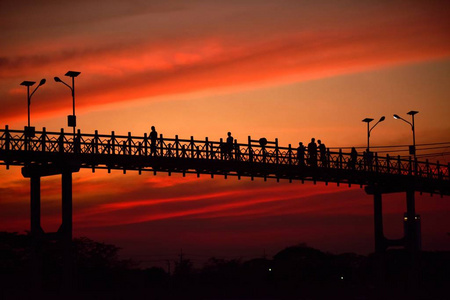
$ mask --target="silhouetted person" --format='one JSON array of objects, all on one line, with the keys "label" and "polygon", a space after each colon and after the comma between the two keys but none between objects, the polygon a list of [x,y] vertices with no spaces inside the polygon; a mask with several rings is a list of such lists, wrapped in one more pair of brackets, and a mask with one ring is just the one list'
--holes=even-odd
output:
[{"label": "silhouetted person", "polygon": [[363,155],[366,168],[368,171],[372,171],[373,153],[368,149],[367,148]]},{"label": "silhouetted person", "polygon": [[317,145],[315,142],[315,138],[312,138],[310,144],[309,142],[308,146],[309,162],[310,166],[315,167],[317,166]]},{"label": "silhouetted person", "polygon": [[299,142],[299,147],[297,149],[297,158],[299,166],[304,166],[305,164],[305,147],[302,142]]},{"label": "silhouetted person", "polygon": [[353,171],[356,167],[357,157],[358,154],[355,148],[356,147],[352,147],[350,155],[349,165],[349,169],[353,169]]},{"label": "silhouetted person", "polygon": [[151,148],[151,153],[152,155],[156,155],[156,147],[157,137],[157,133],[154,126],[153,127],[152,125],[150,134]]},{"label": "silhouetted person", "polygon": [[320,156],[320,160],[321,160],[322,167],[326,167],[327,165],[326,148],[326,146],[320,141],[322,140],[318,140],[318,148]]},{"label": "silhouetted person", "polygon": [[227,134],[228,136],[226,142],[226,152],[227,154],[229,159],[232,159],[232,155],[233,143],[234,140],[232,136],[231,137],[231,132],[228,132]]}]

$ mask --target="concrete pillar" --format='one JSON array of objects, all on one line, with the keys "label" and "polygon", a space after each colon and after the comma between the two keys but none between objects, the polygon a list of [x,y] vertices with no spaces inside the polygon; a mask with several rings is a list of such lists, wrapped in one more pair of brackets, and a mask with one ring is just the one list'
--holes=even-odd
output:
[{"label": "concrete pillar", "polygon": [[407,210],[406,214],[407,218],[406,222],[405,243],[405,247],[408,253],[410,261],[408,276],[408,288],[407,293],[409,298],[414,299],[417,295],[418,286],[420,274],[419,267],[419,260],[418,233],[416,229],[415,198],[415,192],[413,187],[409,187],[406,192],[407,200]]},{"label": "concrete pillar", "polygon": [[382,194],[378,191],[377,190],[374,194],[374,228],[375,248],[375,252],[377,253],[381,253],[385,251],[386,249],[385,236],[384,238],[383,228],[382,205]]},{"label": "concrete pillar", "polygon": [[405,238],[406,243],[405,246],[408,251],[413,252],[418,251],[418,241],[417,243],[418,238],[416,228],[416,223],[415,216],[416,218],[415,207],[415,192],[413,188],[408,188],[406,192],[407,200],[406,198],[407,204],[407,208],[406,217],[407,215]]},{"label": "concrete pillar", "polygon": [[35,175],[30,177],[30,217],[31,247],[31,281],[32,289],[35,293],[39,293],[41,291],[42,287],[43,264],[42,259],[42,243],[43,231],[41,227],[40,212],[41,205],[40,200],[40,176]]},{"label": "concrete pillar", "polygon": [[61,240],[63,244],[64,253],[63,256],[63,283],[62,287],[65,292],[69,292],[74,289],[73,282],[74,278],[73,274],[74,270],[73,266],[74,264],[74,260],[72,248],[72,173],[69,171],[62,171],[62,223],[59,232],[61,235]]}]

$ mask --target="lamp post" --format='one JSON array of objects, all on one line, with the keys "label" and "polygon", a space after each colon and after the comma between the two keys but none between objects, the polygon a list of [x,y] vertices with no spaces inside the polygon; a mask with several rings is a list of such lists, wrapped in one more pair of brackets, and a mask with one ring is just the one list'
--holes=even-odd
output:
[{"label": "lamp post", "polygon": [[418,111],[410,111],[406,114],[411,115],[412,119],[412,123],[404,119],[396,114],[393,115],[394,119],[399,119],[407,123],[411,126],[413,134],[413,146],[410,146],[409,151],[409,153],[413,155],[415,160],[416,160],[416,155],[415,136],[415,132],[414,119],[414,115],[418,113]]},{"label": "lamp post", "polygon": [[64,75],[72,78],[72,86],[70,86],[59,78],[60,77],[54,77],[55,82],[59,82],[65,85],[70,89],[72,93],[73,105],[73,113],[72,115],[68,115],[68,125],[69,127],[73,127],[73,131],[74,137],[75,139],[76,124],[75,105],[75,77],[76,77],[82,72],[71,71],[69,71]]},{"label": "lamp post", "polygon": [[24,81],[19,85],[26,86],[27,88],[27,96],[28,116],[28,125],[25,130],[25,135],[29,137],[34,137],[35,135],[35,128],[30,126],[30,112],[31,98],[38,88],[44,84],[45,84],[46,80],[47,79],[41,79],[40,83],[39,84],[33,91],[30,96],[30,87],[34,85],[37,82],[29,81]]},{"label": "lamp post", "polygon": [[370,127],[369,123],[375,119],[370,118],[366,118],[361,121],[367,123],[367,150],[369,153],[370,149],[370,134],[373,129],[381,122],[385,120],[385,116],[382,116],[376,124],[371,128]]}]

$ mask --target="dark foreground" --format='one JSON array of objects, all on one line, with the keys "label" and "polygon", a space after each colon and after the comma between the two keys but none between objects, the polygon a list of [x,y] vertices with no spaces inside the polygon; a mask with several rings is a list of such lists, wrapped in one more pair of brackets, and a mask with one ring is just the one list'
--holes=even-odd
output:
[{"label": "dark foreground", "polygon": [[382,255],[360,256],[352,253],[336,255],[322,252],[304,245],[289,247],[279,252],[271,259],[262,258],[245,261],[210,258],[201,269],[194,269],[189,259],[177,260],[172,275],[161,268],[140,269],[134,261],[118,259],[119,248],[85,238],[75,239],[73,244],[74,260],[74,279],[69,283],[63,281],[61,246],[56,243],[49,242],[42,245],[42,269],[38,278],[31,276],[31,242],[29,236],[2,232],[0,236],[0,299],[359,299],[448,299],[450,282],[450,252],[422,252],[417,254],[413,260],[411,254],[401,250],[389,251]]}]

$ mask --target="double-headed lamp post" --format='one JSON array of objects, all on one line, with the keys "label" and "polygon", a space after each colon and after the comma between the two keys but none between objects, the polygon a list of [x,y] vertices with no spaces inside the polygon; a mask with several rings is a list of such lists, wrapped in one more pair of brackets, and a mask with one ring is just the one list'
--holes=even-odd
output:
[{"label": "double-headed lamp post", "polygon": [[367,151],[370,151],[370,134],[373,129],[381,122],[385,120],[385,116],[382,116],[376,124],[371,128],[370,127],[369,123],[375,119],[370,118],[366,118],[361,121],[367,123]]},{"label": "double-headed lamp post", "polygon": [[399,119],[407,123],[411,126],[413,134],[413,146],[409,148],[409,153],[413,155],[415,160],[416,160],[416,155],[415,136],[415,132],[414,119],[414,115],[418,113],[418,111],[409,111],[407,114],[412,116],[412,123],[404,119],[396,114],[393,115],[394,119]]},{"label": "double-headed lamp post", "polygon": [[30,87],[34,85],[37,82],[29,81],[24,81],[19,85],[26,86],[27,88],[27,97],[28,115],[28,125],[25,131],[26,136],[30,137],[34,137],[35,133],[35,128],[30,126],[30,112],[31,98],[38,88],[46,83],[46,79],[42,79],[39,84],[33,91],[30,96]]},{"label": "double-headed lamp post", "polygon": [[72,93],[73,105],[73,113],[72,115],[68,115],[68,125],[69,127],[73,127],[73,133],[75,138],[76,124],[75,105],[75,77],[76,77],[82,72],[70,71],[69,71],[64,75],[72,78],[72,86],[70,86],[63,81],[58,77],[54,77],[55,82],[59,82],[65,85],[70,89]]}]

